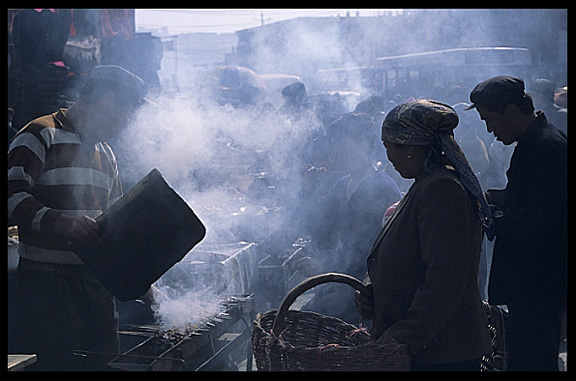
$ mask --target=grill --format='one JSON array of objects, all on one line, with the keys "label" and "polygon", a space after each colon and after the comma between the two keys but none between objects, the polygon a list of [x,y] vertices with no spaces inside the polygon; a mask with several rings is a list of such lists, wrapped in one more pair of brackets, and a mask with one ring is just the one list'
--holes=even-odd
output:
[{"label": "grill", "polygon": [[251,323],[254,317],[253,300],[253,294],[235,294],[221,301],[222,311],[200,323],[188,327],[171,330],[163,330],[158,326],[151,325],[133,326],[127,326],[125,330],[120,332],[121,342],[144,340],[107,363],[113,370],[135,371],[197,371],[220,370],[236,370],[243,365],[247,371],[252,369],[252,355],[250,343],[251,331]]},{"label": "grill", "polygon": [[175,289],[200,289],[208,287],[221,295],[229,295],[239,293],[253,293],[255,279],[258,275],[258,265],[259,251],[257,245],[253,243],[240,242],[228,244],[208,245],[200,244],[181,261],[164,274],[159,283]]},{"label": "grill", "polygon": [[[240,366],[250,371],[252,364],[252,355],[250,343],[251,326],[255,313],[253,290],[258,271],[258,247],[253,243],[240,242],[227,244],[201,244],[163,275],[154,285],[162,290],[168,290],[176,294],[175,299],[189,291],[209,289],[215,305],[220,300],[219,305],[204,316],[199,316],[193,324],[181,326],[178,322],[177,328],[166,330],[164,325],[146,324],[136,324],[128,319],[121,326],[120,336],[121,354],[108,363],[112,369],[130,371],[191,371],[214,370],[237,370]],[[196,305],[191,305],[190,310],[196,309]]]},{"label": "grill", "polygon": [[[133,371],[197,371],[220,370],[252,370],[252,351],[251,344],[252,322],[257,312],[272,305],[275,309],[288,288],[302,280],[294,266],[295,261],[306,254],[306,240],[298,239],[283,250],[266,250],[270,255],[261,257],[262,249],[253,243],[242,242],[230,244],[206,245],[201,243],[181,261],[170,269],[157,283],[177,291],[185,291],[180,288],[182,279],[187,279],[186,289],[201,289],[207,286],[219,295],[231,295],[222,299],[217,313],[202,319],[200,323],[165,331],[160,325],[135,325],[125,321],[120,332],[122,352],[107,364],[114,370]],[[266,290],[255,295],[255,290]]]},{"label": "grill", "polygon": [[300,258],[310,255],[306,250],[307,240],[303,238],[299,238],[288,248],[281,251],[271,250],[270,254],[261,259],[258,264],[259,280],[257,289],[268,291],[262,298],[261,304],[268,309],[273,308],[277,308],[285,294],[293,287],[303,280],[304,276],[296,270],[296,263]]}]

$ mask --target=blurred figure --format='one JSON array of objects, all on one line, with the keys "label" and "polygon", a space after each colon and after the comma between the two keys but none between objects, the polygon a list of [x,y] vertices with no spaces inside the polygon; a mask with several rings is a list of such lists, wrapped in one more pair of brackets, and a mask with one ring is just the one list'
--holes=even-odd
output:
[{"label": "blurred figure", "polygon": [[384,103],[384,111],[387,112],[398,105],[402,103],[404,99],[404,97],[401,93],[396,93],[388,101]]},{"label": "blurred figure", "polygon": [[239,107],[247,106],[251,106],[256,104],[262,92],[260,88],[249,83],[244,82],[238,90],[238,97]]},{"label": "blurred figure", "polygon": [[[372,243],[380,230],[383,216],[390,206],[401,198],[401,194],[395,181],[384,172],[376,169],[371,160],[372,152],[377,142],[376,127],[369,116],[365,114],[348,113],[339,117],[329,128],[330,149],[328,162],[329,169],[342,175],[319,197],[317,209],[311,210],[308,219],[309,229],[317,254],[313,259],[315,263],[308,259],[308,270],[302,266],[302,270],[310,276],[314,273],[334,271],[349,274],[361,279],[365,274],[365,262]],[[315,299],[307,305],[305,309],[336,316],[351,323],[358,323],[359,317],[352,301],[352,291],[348,304],[342,297],[343,288],[337,287],[325,286],[320,288]]]},{"label": "blurred figure", "polygon": [[282,89],[281,93],[285,102],[280,111],[290,114],[296,114],[308,109],[310,105],[308,99],[308,95],[305,84],[301,82],[295,82],[286,86]]},{"label": "blurred figure", "polygon": [[471,167],[481,183],[484,184],[484,179],[490,167],[490,162],[487,148],[483,140],[480,139],[477,133],[481,124],[467,113],[463,110],[470,105],[462,102],[454,105],[453,107],[460,119],[459,126],[454,132],[454,136],[469,162]]},{"label": "blurred figure", "polygon": [[454,105],[463,102],[467,102],[467,91],[463,87],[458,85],[453,85],[447,92],[444,88],[440,88],[440,90],[438,93],[439,97],[441,94],[444,98],[434,98],[445,103],[449,105]]},{"label": "blurred figure", "polygon": [[218,68],[217,100],[220,105],[231,105],[235,108],[240,108],[248,106],[252,106],[258,102],[266,88],[265,84],[258,74],[252,70],[241,66],[231,65]]},{"label": "blurred figure", "polygon": [[494,138],[488,148],[488,152],[490,163],[490,167],[488,172],[484,179],[485,189],[496,188],[504,188],[506,185],[506,171],[508,170],[511,158],[516,144],[506,145]]},{"label": "blurred figure", "polygon": [[356,113],[363,113],[368,115],[372,117],[375,126],[380,126],[383,121],[385,116],[384,107],[384,98],[377,96],[372,96],[367,99],[357,104],[353,112]]},{"label": "blurred figure", "polygon": [[554,101],[556,88],[556,84],[553,82],[546,79],[535,79],[528,89],[528,93],[532,98],[535,109],[543,111],[549,121],[555,126],[565,133],[567,133],[567,110],[556,105]]},{"label": "blurred figure", "polygon": [[[454,138],[463,151],[483,190],[490,184],[492,173],[491,174],[492,165],[497,168],[499,163],[492,163],[488,150],[483,140],[479,136],[483,136],[487,141],[486,135],[493,140],[492,136],[488,135],[481,122],[473,115],[464,110],[471,105],[469,103],[461,102],[455,104],[453,107],[460,119],[458,128],[454,130]],[[487,280],[489,273],[488,267],[491,259],[491,253],[492,241],[484,240],[482,246],[479,274],[479,286],[483,300],[487,300]]]},{"label": "blurred figure", "polygon": [[531,98],[524,91],[524,82],[520,77],[498,76],[479,83],[471,92],[470,99],[489,131],[506,146],[517,142],[507,173],[506,189],[491,189],[485,192],[493,213],[496,233],[489,284],[489,302],[494,305],[507,305],[509,310],[506,338],[509,353],[508,371],[558,371],[558,360],[561,329],[561,315],[566,308],[567,269],[567,146],[566,135],[547,120],[547,115],[541,111],[535,112]]},{"label": "blurred figure", "polygon": [[344,98],[339,92],[335,91],[336,92],[322,92],[309,97],[313,109],[318,118],[322,123],[325,128],[335,121],[339,116],[349,111]]},{"label": "blurred figure", "polygon": [[563,86],[565,87],[560,88],[555,91],[554,98],[554,103],[558,106],[566,109],[568,108],[567,93],[567,86]]},{"label": "blurred figure", "polygon": [[10,41],[14,48],[10,70],[8,103],[15,110],[13,121],[15,128],[19,129],[33,119],[52,112],[63,105],[63,101],[60,96],[65,86],[70,69],[64,62],[64,50],[70,34],[71,14],[71,9],[22,9],[15,15]]}]

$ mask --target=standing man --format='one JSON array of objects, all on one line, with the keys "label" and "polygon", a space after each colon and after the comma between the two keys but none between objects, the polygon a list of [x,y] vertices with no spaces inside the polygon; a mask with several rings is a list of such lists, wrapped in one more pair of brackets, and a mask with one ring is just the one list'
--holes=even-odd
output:
[{"label": "standing man", "polygon": [[73,106],[31,121],[14,136],[8,152],[8,217],[15,221],[19,228],[18,311],[19,353],[37,353],[36,370],[105,370],[108,359],[104,356],[89,356],[85,361],[73,354],[75,350],[104,353],[118,353],[118,321],[114,297],[103,287],[85,267],[81,259],[67,248],[70,241],[93,242],[99,240],[99,226],[94,219],[123,194],[115,157],[106,141],[113,138],[121,131],[144,97],[144,81],[119,66],[100,66],[94,68],[89,79],[83,87],[79,99]]},{"label": "standing man", "polygon": [[511,76],[498,76],[479,83],[470,94],[471,108],[475,108],[491,133],[506,146],[517,142],[507,174],[507,184],[504,190],[487,190],[486,195],[492,209],[496,228],[496,238],[489,284],[489,300],[492,305],[508,305],[509,317],[506,334],[509,356],[508,371],[558,371],[558,358],[561,324],[561,315],[566,305],[567,259],[567,146],[566,135],[548,121],[543,112],[535,112],[532,100],[525,92],[524,80]]}]

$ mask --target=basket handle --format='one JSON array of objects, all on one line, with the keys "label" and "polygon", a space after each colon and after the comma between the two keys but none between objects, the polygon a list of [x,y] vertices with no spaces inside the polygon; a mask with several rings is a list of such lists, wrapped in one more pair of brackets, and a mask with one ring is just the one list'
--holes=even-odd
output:
[{"label": "basket handle", "polygon": [[325,273],[308,278],[303,281],[291,289],[283,299],[274,320],[272,328],[272,331],[277,337],[280,324],[283,320],[289,308],[295,300],[295,299],[306,291],[316,286],[324,283],[333,282],[344,283],[350,285],[363,294],[368,297],[367,289],[361,281],[349,275],[338,273]]}]

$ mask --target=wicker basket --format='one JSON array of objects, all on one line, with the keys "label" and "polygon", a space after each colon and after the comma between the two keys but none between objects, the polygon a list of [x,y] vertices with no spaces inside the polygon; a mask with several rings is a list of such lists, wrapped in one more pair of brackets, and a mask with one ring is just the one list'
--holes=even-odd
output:
[{"label": "wicker basket", "polygon": [[375,343],[365,329],[360,329],[339,319],[309,311],[288,310],[296,298],[304,292],[320,284],[330,282],[345,283],[362,292],[366,291],[364,285],[357,279],[344,274],[328,273],[309,278],[294,287],[284,298],[277,313],[275,310],[257,314],[253,324],[252,347],[258,370],[281,371],[368,371],[406,371],[410,369],[410,357],[404,346],[394,345],[379,345]]}]

